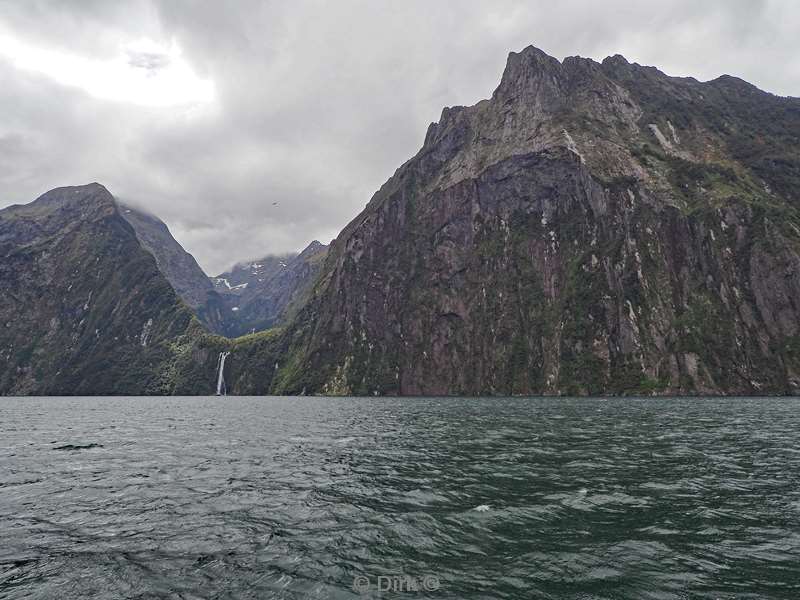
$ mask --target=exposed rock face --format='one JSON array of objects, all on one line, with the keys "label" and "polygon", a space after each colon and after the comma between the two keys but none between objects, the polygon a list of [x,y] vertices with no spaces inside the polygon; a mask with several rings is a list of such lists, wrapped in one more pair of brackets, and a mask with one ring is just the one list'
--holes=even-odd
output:
[{"label": "exposed rock face", "polygon": [[216,289],[225,299],[226,313],[223,333],[230,338],[283,325],[305,301],[327,253],[327,246],[313,240],[301,253],[276,256],[268,256],[256,261],[236,265],[232,270],[211,279]]},{"label": "exposed rock face", "polygon": [[166,224],[155,216],[129,206],[118,203],[120,214],[133,228],[142,246],[155,257],[157,265],[175,290],[209,330],[216,333],[224,334],[226,329],[224,320],[227,315],[225,304],[193,256],[184,250],[170,232]]},{"label": "exposed rock face", "polygon": [[0,394],[155,394],[176,392],[174,369],[183,338],[195,328],[191,311],[183,304],[158,268],[152,255],[141,246],[132,227],[120,214],[113,198],[102,185],[92,185],[54,189],[30,204],[0,209]]},{"label": "exposed rock face", "polygon": [[286,354],[271,385],[274,392],[437,394],[799,393],[800,381],[800,99],[774,97],[730,76],[705,83],[670,76],[615,56],[601,63],[574,57],[561,62],[532,47],[511,56],[494,96],[471,107],[447,108],[428,131],[422,149],[377,192],[365,210],[334,240],[313,296],[286,333]]}]

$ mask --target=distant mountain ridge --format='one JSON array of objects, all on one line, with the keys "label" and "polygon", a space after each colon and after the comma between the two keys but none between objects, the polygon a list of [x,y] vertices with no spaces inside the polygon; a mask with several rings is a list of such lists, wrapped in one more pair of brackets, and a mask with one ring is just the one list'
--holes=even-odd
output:
[{"label": "distant mountain ridge", "polygon": [[268,329],[283,324],[303,300],[317,273],[327,247],[316,240],[298,254],[268,255],[257,261],[241,263],[231,270],[216,277],[208,277],[191,254],[187,252],[171,234],[166,224],[154,215],[117,201],[121,216],[130,223],[143,247],[155,257],[157,265],[176,291],[210,332],[231,338]]},{"label": "distant mountain ridge", "polygon": [[302,302],[312,286],[327,253],[327,247],[315,240],[298,254],[269,255],[255,261],[238,264],[233,269],[210,279],[217,292],[225,298],[228,310],[226,335],[233,337],[267,329],[285,323]]}]

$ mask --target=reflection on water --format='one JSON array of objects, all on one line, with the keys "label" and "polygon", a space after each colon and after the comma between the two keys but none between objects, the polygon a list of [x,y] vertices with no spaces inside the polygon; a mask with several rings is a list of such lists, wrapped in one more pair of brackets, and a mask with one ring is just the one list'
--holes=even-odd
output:
[{"label": "reflection on water", "polygon": [[800,400],[399,399],[228,398],[0,399],[0,598],[346,598],[378,596],[383,585],[383,598],[799,598],[800,587]]}]

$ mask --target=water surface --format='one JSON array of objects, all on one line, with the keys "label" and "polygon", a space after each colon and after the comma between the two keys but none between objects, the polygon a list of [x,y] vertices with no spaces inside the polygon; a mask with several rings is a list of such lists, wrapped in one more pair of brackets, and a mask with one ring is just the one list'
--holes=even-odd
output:
[{"label": "water surface", "polygon": [[660,400],[227,398],[74,398],[0,399],[0,598],[433,598],[579,598],[583,599],[800,598],[800,399]]}]

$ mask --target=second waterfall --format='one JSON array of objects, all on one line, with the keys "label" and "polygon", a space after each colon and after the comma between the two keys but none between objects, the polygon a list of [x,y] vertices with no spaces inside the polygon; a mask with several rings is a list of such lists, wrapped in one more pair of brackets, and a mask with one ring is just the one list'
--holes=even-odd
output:
[{"label": "second waterfall", "polygon": [[227,358],[231,353],[226,351],[219,354],[217,372],[217,382],[216,395],[226,395],[227,393],[224,374],[225,363]]}]

